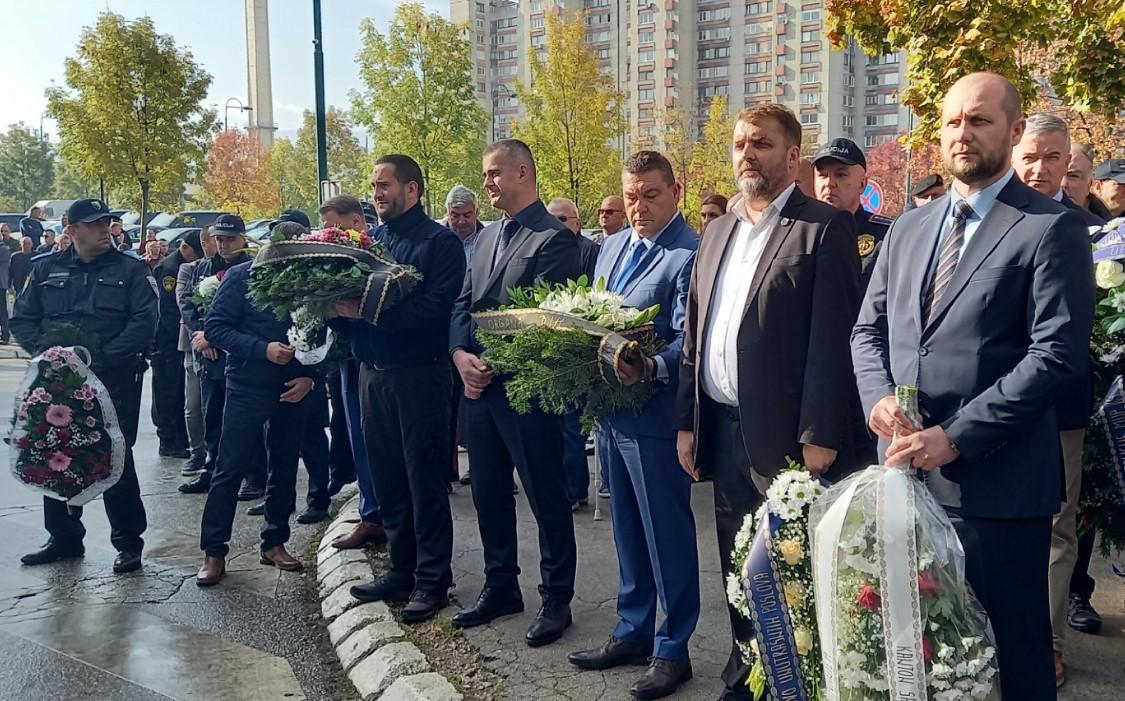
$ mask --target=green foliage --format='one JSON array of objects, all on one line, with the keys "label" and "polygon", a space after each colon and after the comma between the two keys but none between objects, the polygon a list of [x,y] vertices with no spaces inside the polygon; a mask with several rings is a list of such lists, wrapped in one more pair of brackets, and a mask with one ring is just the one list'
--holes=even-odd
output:
[{"label": "green foliage", "polygon": [[730,116],[726,96],[716,96],[711,101],[700,139],[693,145],[689,168],[690,178],[683,183],[685,190],[685,206],[681,209],[688,223],[694,227],[700,220],[700,214],[703,198],[714,193],[728,196],[735,191],[733,168],[731,161],[731,143],[735,123]]},{"label": "green foliage", "polygon": [[259,308],[272,310],[279,320],[286,320],[292,312],[301,307],[308,307],[314,316],[324,317],[330,307],[340,300],[361,297],[366,287],[367,277],[372,271],[367,264],[350,259],[304,259],[256,268],[252,271],[248,287],[248,295],[252,303]]},{"label": "green foliage", "polygon": [[53,174],[53,148],[21,122],[10,126],[7,132],[0,135],[0,198],[9,198],[16,205],[15,210],[26,211],[37,200],[50,197]]},{"label": "green foliage", "polygon": [[353,118],[372,134],[379,154],[398,153],[409,155],[419,163],[426,181],[425,208],[434,216],[439,216],[446,192],[457,183],[478,183],[487,119],[474,93],[470,34],[462,27],[434,14],[426,14],[424,6],[416,1],[398,5],[386,35],[377,30],[373,21],[368,18],[361,23],[362,46],[356,58],[364,90],[351,92]]},{"label": "green foliage", "polygon": [[47,89],[49,112],[59,123],[61,153],[87,177],[101,176],[110,188],[131,188],[139,197],[142,212],[147,211],[150,192],[179,193],[192,165],[202,161],[210,136],[217,126],[215,114],[201,105],[211,84],[211,76],[196,64],[190,52],[177,47],[171,36],[158,34],[150,17],[130,21],[109,11],[100,15],[94,28],[85,28],[77,49],[77,57],[66,59],[66,86]]},{"label": "green foliage", "polygon": [[[317,179],[317,160],[315,114],[306,110],[295,140],[283,138],[276,140],[270,154],[269,178],[277,190],[281,208],[297,208],[311,215],[317,211],[320,203]],[[363,198],[369,190],[370,159],[352,132],[352,125],[343,111],[330,107],[326,113],[327,154],[329,176],[341,182],[341,192]]]},{"label": "green foliage", "polygon": [[[52,193],[57,199],[81,199],[89,197],[100,197],[100,191],[98,178],[89,176],[83,173],[78,166],[67,158],[63,157],[58,159],[55,166],[54,181]],[[111,197],[109,202],[116,206],[118,202]]]}]

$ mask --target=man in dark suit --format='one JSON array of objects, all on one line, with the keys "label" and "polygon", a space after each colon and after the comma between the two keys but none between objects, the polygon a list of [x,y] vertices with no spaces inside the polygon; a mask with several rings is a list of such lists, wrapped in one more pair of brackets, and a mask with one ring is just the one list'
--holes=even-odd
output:
[{"label": "man in dark suit", "polygon": [[537,196],[535,166],[530,149],[519,140],[502,140],[490,146],[483,156],[484,188],[494,207],[504,212],[505,217],[482,230],[451,319],[450,353],[464,383],[466,427],[471,438],[468,448],[472,474],[472,488],[484,553],[486,583],[475,605],[459,612],[451,620],[456,627],[483,625],[500,616],[522,612],[523,602],[518,580],[517,539],[512,469],[515,465],[539,527],[543,604],[526,636],[529,646],[544,645],[559,639],[571,622],[570,604],[574,591],[576,548],[562,462],[562,417],[535,411],[525,415],[516,414],[508,400],[503,379],[494,376],[475,337],[471,309],[510,302],[509,288],[530,286],[534,281],[561,282],[579,277],[578,245],[573,233],[548,212]]},{"label": "man in dark suit", "polygon": [[[856,377],[871,428],[881,438],[888,465],[911,465],[924,471],[934,497],[952,513],[966,554],[966,576],[989,616],[996,636],[1002,696],[1022,700],[1055,699],[1048,590],[1051,523],[1063,497],[1063,473],[1056,406],[1061,389],[1085,379],[1093,312],[1092,264],[1085,229],[1079,216],[1018,181],[1011,166],[1011,150],[1025,129],[1019,93],[1008,80],[993,73],[976,73],[960,79],[948,92],[943,104],[941,138],[944,163],[955,179],[947,196],[898,218],[878,262],[851,341]],[[895,404],[895,386],[903,384],[918,386],[923,427],[916,431]]]},{"label": "man in dark suit", "polygon": [[[699,247],[687,306],[676,417],[678,455],[683,468],[696,479],[702,470],[714,476],[716,523],[724,582],[732,567],[733,540],[745,517],[757,508],[771,478],[786,464],[786,457],[801,461],[812,474],[838,474],[854,467],[853,449],[855,388],[848,348],[850,330],[859,306],[860,268],[853,214],[810,199],[795,184],[800,162],[801,127],[793,113],[780,105],[760,105],[740,112],[733,136],[732,160],[742,196],[735,209],[711,224]],[[723,699],[751,699],[745,683],[749,670],[734,644],[723,678],[727,686]],[[752,635],[751,623],[729,608],[734,638],[747,642]]]},{"label": "man in dark suit", "polygon": [[[674,412],[685,308],[698,239],[677,209],[682,189],[667,158],[657,152],[641,150],[626,162],[622,178],[628,216],[633,226],[624,233],[606,238],[595,273],[630,305],[641,310],[658,303],[661,311],[654,320],[655,334],[667,343],[665,350],[652,357],[626,356],[618,371],[625,383],[654,382],[659,388],[639,413],[628,409],[600,419],[601,454],[608,467],[614,536],[621,571],[617,608],[620,619],[609,640],[598,648],[570,654],[569,661],[582,669],[604,669],[627,664],[645,664],[651,658],[648,672],[629,689],[636,699],[656,699],[672,693],[693,675],[687,647],[700,611],[698,561],[694,519],[690,503],[691,478],[677,464]],[[663,603],[665,618],[656,628],[657,601]]]}]

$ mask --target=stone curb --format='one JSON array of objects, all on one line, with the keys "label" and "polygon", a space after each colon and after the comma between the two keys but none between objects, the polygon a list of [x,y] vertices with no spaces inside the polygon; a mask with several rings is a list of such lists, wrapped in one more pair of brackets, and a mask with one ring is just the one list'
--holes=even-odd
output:
[{"label": "stone curb", "polygon": [[462,701],[462,696],[444,676],[435,672],[419,649],[408,641],[404,629],[396,622],[390,609],[382,602],[361,604],[350,595],[350,587],[355,584],[370,581],[374,574],[362,551],[338,550],[330,546],[331,539],[350,530],[358,520],[358,496],[353,496],[339,511],[324,533],[318,547],[316,571],[322,615],[327,625],[328,636],[344,669],[363,701]]}]

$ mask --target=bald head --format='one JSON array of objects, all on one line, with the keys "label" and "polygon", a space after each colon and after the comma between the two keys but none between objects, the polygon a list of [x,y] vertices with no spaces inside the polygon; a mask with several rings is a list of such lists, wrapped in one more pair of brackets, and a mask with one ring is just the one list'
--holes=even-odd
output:
[{"label": "bald head", "polygon": [[1022,118],[1023,112],[1022,98],[1018,90],[1010,80],[999,74],[988,72],[976,72],[966,75],[955,82],[946,95],[945,102],[953,98],[962,98],[965,94],[976,95],[989,95],[992,99],[997,101],[1000,107],[1009,120],[1013,122]]},{"label": "bald head", "polygon": [[1026,124],[1022,118],[1022,100],[1014,85],[1004,77],[993,73],[973,73],[958,80],[947,93],[942,105],[941,138],[944,165],[954,176],[963,195],[987,186],[1004,175],[1011,166],[1011,150],[1020,141]]},{"label": "bald head", "polygon": [[625,219],[625,206],[623,198],[619,196],[613,195],[604,198],[598,211],[599,224],[606,235],[611,235],[618,232],[624,227]]},{"label": "bald head", "polygon": [[573,201],[567,198],[558,197],[553,199],[548,203],[547,208],[548,212],[557,218],[569,229],[577,235],[580,231],[581,225],[576,206]]}]

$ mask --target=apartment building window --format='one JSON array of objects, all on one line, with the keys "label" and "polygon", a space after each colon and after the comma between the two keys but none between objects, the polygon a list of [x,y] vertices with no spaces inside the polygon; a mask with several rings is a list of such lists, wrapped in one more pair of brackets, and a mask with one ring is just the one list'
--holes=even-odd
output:
[{"label": "apartment building window", "polygon": [[801,63],[815,63],[819,61],[820,51],[801,51]]},{"label": "apartment building window", "polygon": [[698,69],[698,76],[700,79],[713,78],[718,78],[727,77],[729,74],[729,66],[724,65],[707,68],[702,68]]},{"label": "apartment building window", "polygon": [[747,3],[745,6],[745,16],[751,16],[769,13],[772,8],[772,3],[768,1],[760,2]]},{"label": "apartment building window", "polygon": [[850,95],[843,95],[843,106],[849,108],[854,106],[854,98]]},{"label": "apartment building window", "polygon": [[730,51],[729,47],[715,47],[709,48],[699,49],[698,55],[700,61],[726,58],[730,56]]},{"label": "apartment building window", "polygon": [[638,81],[650,81],[654,80],[654,71],[650,69],[651,70],[643,70],[638,72]]},{"label": "apartment building window", "polygon": [[597,55],[600,60],[608,60],[610,57],[610,48],[599,48],[597,51]]},{"label": "apartment building window", "polygon": [[852,57],[850,52],[846,51],[843,54],[843,63],[845,67],[851,67],[852,63]]},{"label": "apartment building window", "polygon": [[545,34],[537,34],[530,37],[530,42],[532,46],[537,47],[544,45],[545,39]]},{"label": "apartment building window", "polygon": [[819,21],[821,18],[821,9],[810,9],[808,10],[802,10],[800,18],[802,22],[810,22]]},{"label": "apartment building window", "polygon": [[886,55],[870,56],[867,57],[867,65],[872,66],[896,64],[899,62],[898,54],[884,54]]},{"label": "apartment building window", "polygon": [[655,54],[654,50],[650,49],[648,50],[639,51],[637,61],[641,63],[653,62]]},{"label": "apartment building window", "polygon": [[763,94],[768,92],[770,88],[770,81],[750,81],[745,83],[745,93],[749,95],[759,94]]},{"label": "apartment building window", "polygon": [[591,8],[608,7],[610,3],[610,0],[584,0],[584,6],[587,8]]},{"label": "apartment building window", "polygon": [[612,18],[612,14],[606,14],[602,15],[586,15],[586,25],[594,25],[607,24],[611,22]]},{"label": "apartment building window", "polygon": [[864,144],[865,148],[870,148],[876,145],[876,140],[874,135],[865,135]]},{"label": "apartment building window", "polygon": [[699,11],[697,17],[699,22],[717,21],[730,19],[731,13],[729,7],[712,10],[705,10]]},{"label": "apartment building window", "polygon": [[819,71],[801,71],[801,84],[814,84],[820,82],[820,75]]},{"label": "apartment building window", "polygon": [[653,43],[655,40],[654,31],[642,31],[638,33],[638,43]]},{"label": "apartment building window", "polygon": [[757,41],[755,42],[749,42],[745,44],[745,54],[750,55],[754,54],[767,53],[770,49],[768,42]]},{"label": "apartment building window", "polygon": [[530,12],[542,12],[544,8],[543,0],[531,0],[530,7]]},{"label": "apartment building window", "polygon": [[721,27],[719,28],[699,30],[698,35],[698,41],[723,40],[729,40],[730,36],[730,27]]},{"label": "apartment building window", "polygon": [[596,32],[587,32],[586,39],[587,43],[596,43],[609,41],[611,37],[608,29]]},{"label": "apartment building window", "polygon": [[854,117],[851,115],[843,115],[841,119],[841,126],[844,128],[851,128],[854,123]]},{"label": "apartment building window", "polygon": [[805,112],[800,114],[800,121],[802,125],[813,125],[818,123],[819,119],[819,113],[815,112]]},{"label": "apartment building window", "polygon": [[875,93],[865,95],[865,105],[871,106],[879,104],[880,100],[880,96]]},{"label": "apartment building window", "polygon": [[745,25],[745,35],[749,36],[759,34],[769,33],[772,28],[772,24],[769,22],[762,22],[758,23],[753,23]]},{"label": "apartment building window", "polygon": [[485,35],[478,32],[477,37],[477,42],[481,44],[485,43]]},{"label": "apartment building window", "polygon": [[530,24],[531,29],[540,29],[544,28],[545,24],[545,20],[544,16],[531,17]]},{"label": "apartment building window", "polygon": [[645,88],[643,89],[638,89],[637,94],[638,100],[654,100],[654,89],[650,88]]},{"label": "apartment building window", "polygon": [[746,62],[744,65],[744,75],[755,75],[767,73],[770,69],[771,65],[771,61],[757,61],[753,62]]},{"label": "apartment building window", "polygon": [[[492,21],[492,25],[494,29],[498,30],[517,26],[517,18],[506,18]],[[542,18],[540,18],[540,26],[542,26]]]},{"label": "apartment building window", "polygon": [[883,98],[883,104],[891,105],[900,103],[899,101],[897,93],[887,93],[882,96]]},{"label": "apartment building window", "polygon": [[871,115],[867,115],[865,118],[865,125],[869,127],[880,126],[897,126],[898,122],[898,113],[889,113],[891,114]]},{"label": "apartment building window", "polygon": [[484,3],[480,2],[476,2],[476,11],[479,13],[484,13],[485,11],[485,7]]},{"label": "apartment building window", "polygon": [[854,74],[848,73],[845,77],[845,85],[848,87],[855,87],[855,79]]},{"label": "apartment building window", "polygon": [[654,116],[654,111],[652,107],[643,107],[638,110],[638,119],[644,120],[647,119],[652,119]]},{"label": "apartment building window", "polygon": [[642,25],[654,23],[654,16],[653,12],[649,11],[643,11],[638,16],[638,24]]},{"label": "apartment building window", "polygon": [[820,33],[819,29],[811,29],[807,30],[801,30],[800,37],[801,42],[818,42],[820,39]]},{"label": "apartment building window", "polygon": [[881,74],[871,75],[867,76],[867,86],[893,85],[899,85],[899,77],[898,73],[883,73]]},{"label": "apartment building window", "polygon": [[724,96],[728,95],[728,84],[719,84],[721,85],[709,86],[701,86],[698,90],[698,96],[700,99],[704,99],[715,96]]},{"label": "apartment building window", "polygon": [[800,95],[800,105],[813,106],[820,104],[820,94],[817,92],[802,92]]},{"label": "apartment building window", "polygon": [[485,92],[486,90],[486,86],[484,82],[478,82],[477,85],[477,91],[480,92]]}]

